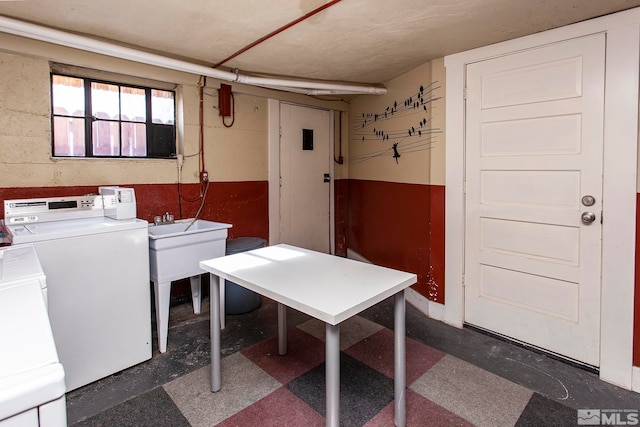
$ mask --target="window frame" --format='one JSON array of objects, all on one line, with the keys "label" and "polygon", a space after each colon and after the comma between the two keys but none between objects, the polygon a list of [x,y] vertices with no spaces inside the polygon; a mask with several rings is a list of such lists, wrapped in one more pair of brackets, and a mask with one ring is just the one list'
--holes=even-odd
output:
[{"label": "window frame", "polygon": [[[176,91],[171,89],[108,80],[70,73],[51,71],[50,76],[51,136],[51,158],[67,159],[177,159],[177,120]],[[123,120],[120,113],[118,119],[104,119],[95,117],[92,110],[92,102],[91,95],[93,83],[117,86],[120,97],[122,87],[145,90],[145,103],[146,117],[144,122],[129,119]],[[56,114],[54,108],[54,97],[53,92],[54,76],[66,77],[83,80],[84,100],[84,116],[70,114]],[[55,126],[54,122],[56,117],[84,119],[84,144],[85,152],[83,156],[58,155],[55,151]],[[118,123],[119,155],[102,155],[94,154],[93,125],[96,121]],[[142,156],[123,155],[122,144],[122,123],[131,123],[144,124],[146,132],[146,155]],[[153,123],[152,106],[153,99],[151,95],[153,90],[173,93],[173,124]],[[157,152],[154,148],[154,137],[157,133],[158,129],[171,127],[171,153]],[[118,108],[121,114],[121,104]]]}]

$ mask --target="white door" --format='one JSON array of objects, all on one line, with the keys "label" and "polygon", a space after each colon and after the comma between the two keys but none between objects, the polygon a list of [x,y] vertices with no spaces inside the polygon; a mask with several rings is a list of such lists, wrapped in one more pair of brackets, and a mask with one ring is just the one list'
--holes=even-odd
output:
[{"label": "white door", "polygon": [[281,128],[280,157],[280,242],[330,254],[330,206],[331,184],[330,169],[331,163],[330,140],[330,111],[282,103],[280,107],[280,124]]},{"label": "white door", "polygon": [[467,68],[465,285],[465,322],[594,366],[599,366],[602,168],[605,35],[598,34],[471,64]]}]

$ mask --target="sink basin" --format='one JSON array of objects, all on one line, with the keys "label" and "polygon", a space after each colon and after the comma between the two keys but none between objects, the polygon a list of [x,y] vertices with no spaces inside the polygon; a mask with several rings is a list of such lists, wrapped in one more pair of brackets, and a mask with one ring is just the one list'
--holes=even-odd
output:
[{"label": "sink basin", "polygon": [[[152,224],[149,225],[149,235],[150,239],[155,240],[182,235],[186,235],[231,228],[230,224],[222,223],[199,219],[194,222],[193,219],[184,219],[182,220],[178,220],[171,224],[158,225]],[[189,227],[192,222],[194,223]]]},{"label": "sink basin", "polygon": [[202,274],[203,272],[198,265],[200,261],[218,257],[225,255],[225,247],[228,230],[233,225],[229,224],[197,219],[186,232],[185,230],[194,219],[177,220],[174,224],[158,225],[150,224],[148,229],[149,235],[150,275],[152,281],[164,283]]},{"label": "sink basin", "polygon": [[[171,282],[190,277],[194,311],[197,315],[200,311],[201,291],[200,275],[205,272],[199,266],[201,261],[224,256],[226,251],[226,242],[228,230],[233,225],[197,219],[194,223],[193,219],[177,220],[174,224],[166,224],[160,225],[150,224],[148,228],[150,280],[154,282],[155,305],[158,336],[158,348],[161,353],[165,352],[167,348],[169,309]],[[221,310],[221,325],[224,325],[224,316]],[[221,297],[221,307],[225,299]]]}]

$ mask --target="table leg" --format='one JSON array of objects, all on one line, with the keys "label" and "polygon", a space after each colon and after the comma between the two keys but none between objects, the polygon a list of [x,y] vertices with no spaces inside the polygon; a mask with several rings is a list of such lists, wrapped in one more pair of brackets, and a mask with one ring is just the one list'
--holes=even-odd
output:
[{"label": "table leg", "polygon": [[327,323],[326,326],[326,426],[330,427],[339,426],[340,402],[339,404],[340,394],[340,325],[331,325]]},{"label": "table leg", "polygon": [[279,351],[279,355],[287,355],[287,331],[286,310],[286,306],[281,303],[277,303],[278,311],[278,335]]},{"label": "table leg", "polygon": [[394,372],[395,412],[395,425],[399,427],[404,427],[406,424],[406,375],[405,318],[405,295],[403,290],[395,295],[394,300],[395,311],[394,326]]},{"label": "table leg", "polygon": [[220,305],[219,303],[220,311],[220,318],[221,330],[224,330],[226,326],[225,309],[225,304],[226,298],[225,294],[226,290],[226,280],[224,279],[219,279],[220,281],[220,287],[219,285],[220,291]]},{"label": "table leg", "polygon": [[220,281],[219,277],[213,274],[210,274],[210,324],[211,346],[211,392],[218,392],[221,388],[221,382],[220,361],[221,357],[220,338],[221,333],[220,322]]}]

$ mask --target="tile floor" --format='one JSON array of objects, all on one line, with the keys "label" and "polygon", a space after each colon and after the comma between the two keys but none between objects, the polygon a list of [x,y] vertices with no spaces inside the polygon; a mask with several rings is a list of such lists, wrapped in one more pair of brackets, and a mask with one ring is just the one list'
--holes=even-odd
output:
[{"label": "tile floor", "polygon": [[[222,334],[222,390],[216,394],[209,391],[209,333],[208,310],[195,317],[188,302],[172,305],[168,349],[164,354],[157,353],[155,340],[153,359],[67,394],[68,422],[74,426],[323,426],[325,422],[324,324],[292,310],[288,311],[288,355],[277,356],[277,312],[275,303],[264,298],[261,307],[250,313],[227,317],[227,327]],[[469,329],[458,329],[429,319],[407,303],[407,426],[578,426],[578,409],[582,409],[581,415],[599,415],[592,410],[620,410],[619,418],[640,410],[640,395],[600,381],[595,374]],[[393,426],[393,304],[388,299],[341,325],[341,424],[345,426]],[[613,413],[602,411],[608,418]]]}]

